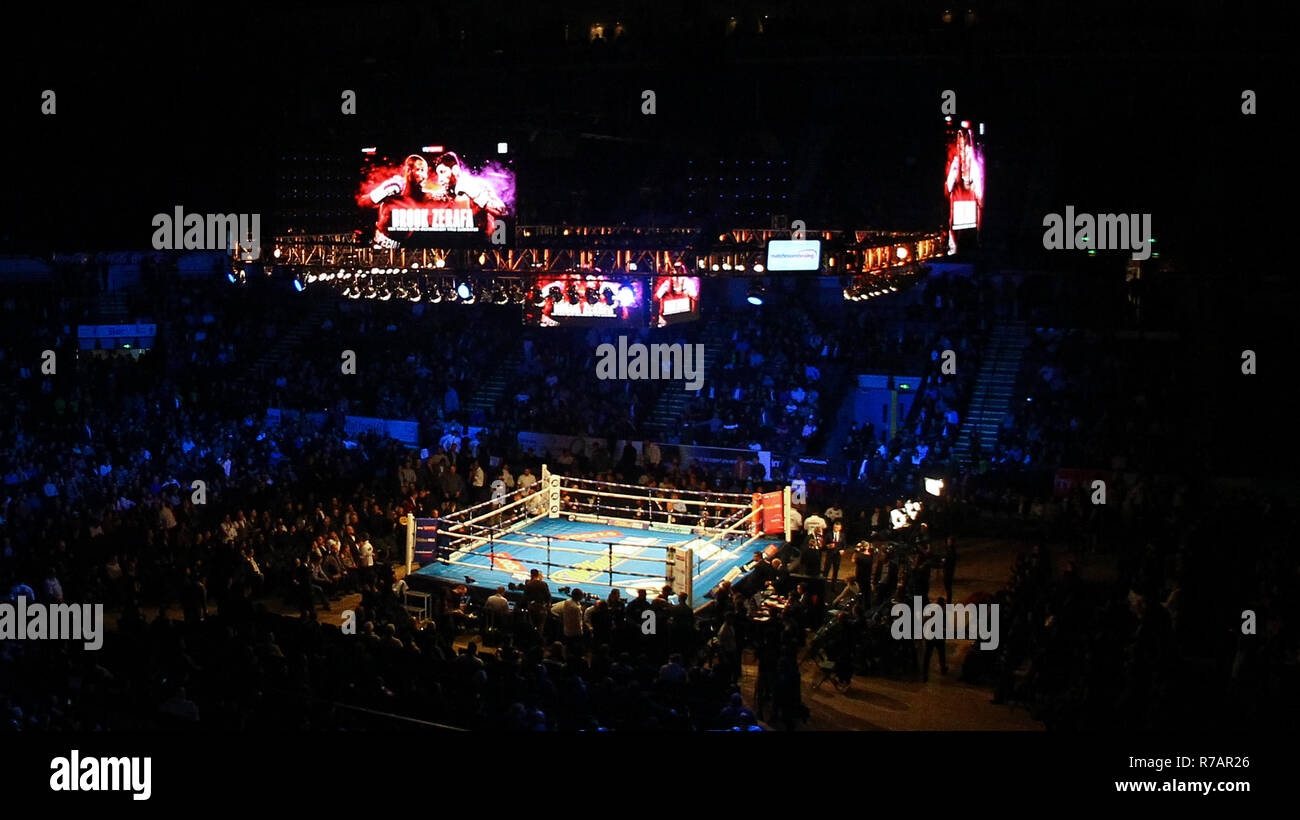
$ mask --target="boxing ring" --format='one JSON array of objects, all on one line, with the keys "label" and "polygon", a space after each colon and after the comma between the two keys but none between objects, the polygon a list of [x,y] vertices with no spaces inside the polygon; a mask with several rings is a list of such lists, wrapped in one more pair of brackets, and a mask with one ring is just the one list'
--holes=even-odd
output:
[{"label": "boxing ring", "polygon": [[656,592],[668,584],[699,608],[708,601],[703,597],[723,581],[742,576],[756,549],[773,555],[788,538],[790,489],[764,494],[706,492],[621,484],[553,475],[544,465],[539,483],[439,518],[407,518],[407,573],[484,590],[526,582],[532,569],[539,570],[557,598],[573,587],[603,597],[615,588],[632,597],[639,587]]}]

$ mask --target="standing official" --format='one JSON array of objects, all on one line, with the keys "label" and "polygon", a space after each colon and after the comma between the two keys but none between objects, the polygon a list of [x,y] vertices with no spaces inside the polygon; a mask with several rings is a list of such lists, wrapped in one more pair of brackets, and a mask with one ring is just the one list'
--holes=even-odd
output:
[{"label": "standing official", "polygon": [[836,520],[832,526],[831,531],[826,540],[823,551],[823,559],[822,574],[827,576],[833,582],[838,580],[838,574],[842,557],[842,551],[845,546],[843,524],[841,520]]}]

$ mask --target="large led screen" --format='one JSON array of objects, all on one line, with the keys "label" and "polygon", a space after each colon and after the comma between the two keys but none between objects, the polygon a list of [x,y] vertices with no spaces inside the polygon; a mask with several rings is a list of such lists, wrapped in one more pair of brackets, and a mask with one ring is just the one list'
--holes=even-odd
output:
[{"label": "large led screen", "polygon": [[768,242],[766,258],[766,269],[773,272],[790,271],[818,271],[821,266],[821,240],[793,240],[772,240]]},{"label": "large led screen", "polygon": [[950,129],[948,140],[945,191],[950,207],[950,230],[955,231],[979,228],[981,224],[984,196],[984,161],[982,147],[969,122],[963,121]]},{"label": "large led screen", "polygon": [[540,276],[524,304],[524,324],[545,327],[615,325],[646,326],[647,320],[644,282],[640,279],[594,273],[567,273]]},{"label": "large led screen", "polygon": [[652,317],[654,324],[659,327],[698,319],[700,315],[700,279],[696,277],[676,275],[672,276],[657,276],[653,281],[653,286],[651,303]]},{"label": "large led screen", "polygon": [[435,146],[427,146],[417,153],[386,155],[373,148],[363,149],[361,183],[355,200],[366,216],[362,234],[378,248],[424,248],[508,246],[513,245],[513,215],[515,211],[515,175],[510,168],[497,162],[486,162]]}]

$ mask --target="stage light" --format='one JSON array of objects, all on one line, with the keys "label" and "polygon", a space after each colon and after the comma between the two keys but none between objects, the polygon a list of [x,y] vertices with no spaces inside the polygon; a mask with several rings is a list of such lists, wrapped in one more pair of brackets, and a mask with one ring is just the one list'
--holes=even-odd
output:
[{"label": "stage light", "polygon": [[380,273],[381,269],[377,267],[372,267],[370,271],[371,275],[376,275]]},{"label": "stage light", "polygon": [[764,304],[764,290],[761,285],[755,284],[749,288],[747,296],[747,302],[752,305],[756,306],[760,306]]},{"label": "stage light", "polygon": [[277,259],[281,258],[281,251],[278,247],[273,250],[273,257]]},{"label": "stage light", "polygon": [[232,271],[233,272],[228,272],[227,277],[229,282],[233,284],[237,282],[236,274]]},{"label": "stage light", "polygon": [[301,292],[305,289],[305,285],[301,277],[294,277],[293,284],[294,287],[297,292]]},{"label": "stage light", "polygon": [[435,261],[435,267],[440,269],[445,267],[445,260],[442,258],[437,258]]},{"label": "stage light", "polygon": [[457,286],[456,291],[458,297],[463,300],[469,300],[472,295],[472,291],[468,283],[462,282]]},{"label": "stage light", "polygon": [[754,265],[754,271],[758,273],[764,272],[765,268],[763,264],[759,263]]},{"label": "stage light", "polygon": [[703,259],[699,259],[697,262],[697,267],[702,270],[706,268],[708,263]]},{"label": "stage light", "polygon": [[900,246],[896,250],[896,255],[898,259],[902,260],[908,258],[908,248]]},{"label": "stage light", "polygon": [[635,290],[629,285],[624,285],[619,288],[617,296],[618,304],[622,307],[629,307],[635,304],[636,298]]},{"label": "stage light", "polygon": [[505,142],[499,142],[497,145],[497,154],[504,154],[508,153],[508,144]]},{"label": "stage light", "polygon": [[736,266],[736,270],[742,272],[746,271],[746,266],[742,264],[740,264]]},{"label": "stage light", "polygon": [[730,263],[723,263],[722,266],[722,270],[724,271],[728,271],[732,270],[732,267]]},{"label": "stage light", "polygon": [[719,271],[720,270],[720,266],[716,263],[711,266],[711,270],[715,272]]},{"label": "stage light", "polygon": [[478,264],[481,266],[485,264],[487,260],[486,254],[481,253],[478,258]]}]

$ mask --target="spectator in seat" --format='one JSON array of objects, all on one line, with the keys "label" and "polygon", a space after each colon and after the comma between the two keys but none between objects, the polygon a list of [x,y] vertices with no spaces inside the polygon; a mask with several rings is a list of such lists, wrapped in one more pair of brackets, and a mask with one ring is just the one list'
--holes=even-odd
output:
[{"label": "spectator in seat", "polygon": [[63,603],[64,595],[60,581],[57,577],[55,568],[52,567],[47,571],[43,586],[45,599],[48,603],[59,604]]}]

